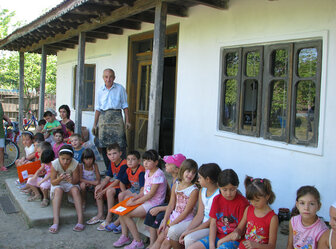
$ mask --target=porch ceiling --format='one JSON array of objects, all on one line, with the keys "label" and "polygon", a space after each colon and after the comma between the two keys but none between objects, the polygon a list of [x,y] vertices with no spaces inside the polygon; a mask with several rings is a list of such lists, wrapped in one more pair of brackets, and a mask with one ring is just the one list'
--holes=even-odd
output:
[{"label": "porch ceiling", "polygon": [[[115,35],[122,35],[124,29],[141,30],[141,22],[154,23],[154,11],[157,0],[66,0],[48,12],[32,22],[18,29],[0,41],[0,50],[41,53],[42,46],[46,45],[47,54],[55,54],[59,51],[68,48],[74,48],[78,43],[78,36],[80,32],[86,32],[86,42],[94,43],[98,39],[107,39],[110,34]],[[188,17],[188,8],[199,4],[221,9],[227,9],[229,0],[162,0],[168,3],[168,14],[183,17]]]}]

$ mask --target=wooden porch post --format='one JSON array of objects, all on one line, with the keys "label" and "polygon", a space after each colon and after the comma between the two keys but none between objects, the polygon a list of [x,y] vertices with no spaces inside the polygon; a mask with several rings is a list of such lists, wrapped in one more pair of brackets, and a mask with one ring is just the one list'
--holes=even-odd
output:
[{"label": "wooden porch post", "polygon": [[75,107],[76,111],[75,120],[75,132],[81,134],[82,118],[82,107],[84,100],[83,88],[84,74],[85,49],[85,39],[86,35],[84,31],[79,34],[78,56],[77,64],[76,79],[75,100]]},{"label": "wooden porch post", "polygon": [[45,90],[46,71],[46,57],[47,59],[46,52],[46,46],[44,45],[42,46],[41,61],[41,65],[40,84],[40,90],[39,103],[39,107],[38,120],[43,119],[44,109]]},{"label": "wooden porch post", "polygon": [[152,149],[159,150],[159,145],[160,121],[161,115],[162,90],[163,82],[164,58],[165,35],[166,31],[167,3],[158,0],[155,10],[154,36],[153,45],[152,63],[151,82],[149,101],[148,129],[147,138],[147,149]]},{"label": "wooden porch post", "polygon": [[22,130],[23,128],[23,119],[24,101],[24,52],[20,52],[19,55],[19,120],[18,118],[19,125],[19,129]]}]

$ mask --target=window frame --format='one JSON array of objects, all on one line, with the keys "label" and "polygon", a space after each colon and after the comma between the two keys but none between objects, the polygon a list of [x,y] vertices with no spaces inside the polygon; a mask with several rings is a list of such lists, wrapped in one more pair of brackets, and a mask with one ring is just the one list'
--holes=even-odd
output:
[{"label": "window frame", "polygon": [[[85,70],[87,70],[87,68],[93,68],[94,71],[93,80],[88,80],[84,78],[84,85],[83,86],[87,83],[91,83],[93,82],[92,108],[91,107],[87,108],[83,106],[82,107],[82,111],[94,111],[95,105],[95,95],[96,77],[96,64],[84,64],[84,77],[86,76]],[[75,101],[76,87],[76,79],[77,65],[75,65],[73,69],[74,74],[73,79],[73,106],[76,111]]]},{"label": "window frame", "polygon": [[[219,109],[218,127],[220,131],[235,133],[239,135],[246,135],[250,137],[259,137],[269,141],[279,141],[294,145],[304,145],[311,148],[318,147],[319,133],[319,125],[321,89],[323,38],[318,38],[304,41],[280,42],[275,42],[268,44],[263,44],[252,46],[243,46],[232,48],[221,48],[221,69]],[[255,132],[246,131],[242,129],[244,102],[244,81],[252,77],[247,77],[246,72],[246,54],[255,49],[261,49],[260,58],[260,65],[258,81],[257,123]],[[295,137],[296,96],[297,92],[297,84],[304,80],[312,80],[315,84],[315,101],[314,120],[313,135],[311,139],[307,140],[301,140]],[[274,135],[269,132],[270,116],[272,101],[272,83],[279,80],[284,80],[287,88],[286,119],[286,126],[282,135]],[[236,105],[238,110],[234,117],[235,123],[235,127],[229,127],[224,125],[225,92],[225,82],[230,79],[237,79],[237,96]],[[299,77],[298,71],[299,53],[302,48],[315,48],[317,51],[316,65],[317,63],[316,74],[312,77]],[[278,49],[286,49],[288,55],[287,76],[281,77],[272,75],[272,52]],[[237,76],[228,76],[226,73],[226,65],[227,67],[226,55],[233,52],[238,52],[239,63]]]}]

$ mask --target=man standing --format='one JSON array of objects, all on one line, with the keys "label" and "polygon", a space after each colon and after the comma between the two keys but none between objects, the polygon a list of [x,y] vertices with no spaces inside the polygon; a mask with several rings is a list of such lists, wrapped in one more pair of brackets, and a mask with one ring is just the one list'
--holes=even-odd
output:
[{"label": "man standing", "polygon": [[97,123],[98,125],[98,130],[99,146],[102,150],[103,155],[106,168],[109,168],[110,162],[106,154],[106,147],[112,143],[117,142],[121,148],[124,158],[126,155],[126,147],[127,147],[125,131],[125,127],[121,111],[122,109],[124,112],[126,128],[129,129],[131,125],[129,122],[128,109],[127,96],[125,88],[121,85],[114,82],[115,78],[115,72],[109,68],[103,71],[103,79],[105,84],[98,90],[95,111],[95,115],[93,129],[94,134],[97,134]]}]

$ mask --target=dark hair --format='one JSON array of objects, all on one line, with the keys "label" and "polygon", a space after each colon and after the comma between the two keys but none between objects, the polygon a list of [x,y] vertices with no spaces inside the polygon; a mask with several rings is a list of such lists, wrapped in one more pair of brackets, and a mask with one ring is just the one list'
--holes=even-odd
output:
[{"label": "dark hair", "polygon": [[46,120],[44,119],[42,119],[38,121],[38,124],[39,126],[42,125],[44,126],[46,124]]},{"label": "dark hair", "polygon": [[75,133],[71,135],[70,138],[75,137],[76,137],[80,140],[82,140],[82,138],[80,134],[76,133]]},{"label": "dark hair", "polygon": [[69,120],[71,112],[69,106],[67,105],[61,105],[58,110],[61,111],[59,110],[64,109],[67,113],[67,117]]},{"label": "dark hair", "polygon": [[118,143],[114,143],[112,144],[107,146],[106,150],[109,151],[113,150],[117,150],[119,153],[121,150],[121,149]]},{"label": "dark hair", "polygon": [[62,137],[64,137],[64,133],[62,129],[58,129],[53,132],[54,135],[57,134],[57,133],[62,135]]},{"label": "dark hair", "polygon": [[88,159],[92,158],[93,159],[93,163],[95,163],[95,155],[92,149],[88,148],[86,148],[82,153],[81,157],[81,161],[84,162],[84,159]]},{"label": "dark hair", "polygon": [[[307,186],[303,186],[298,189],[297,192],[296,202],[302,197],[308,194],[312,195],[316,200],[318,202],[319,208],[321,207],[320,194],[318,190],[313,186],[305,185]],[[297,209],[296,204],[292,210],[291,215],[294,216],[299,214],[299,210]]]},{"label": "dark hair", "polygon": [[39,132],[40,133],[36,133],[34,136],[34,142],[38,142],[39,143],[45,141],[44,136],[43,134]]},{"label": "dark hair", "polygon": [[133,155],[138,159],[142,158],[141,157],[140,153],[138,151],[134,150],[132,151],[131,151],[126,155],[128,156],[129,155]]},{"label": "dark hair", "polygon": [[73,132],[74,132],[74,123],[72,122],[67,122],[65,125],[66,128]]},{"label": "dark hair", "polygon": [[198,174],[205,178],[209,177],[209,178],[213,183],[217,184],[219,173],[220,175],[221,170],[217,163],[210,163],[201,165],[198,170]]},{"label": "dark hair", "polygon": [[160,158],[158,152],[155,150],[152,149],[147,151],[142,155],[142,159],[145,160],[159,161]]},{"label": "dark hair", "polygon": [[244,183],[246,190],[246,197],[248,200],[252,200],[259,197],[265,197],[269,196],[268,200],[268,204],[272,204],[273,203],[275,199],[275,195],[273,191],[272,190],[271,181],[265,178],[255,178],[248,176],[246,176]]},{"label": "dark hair", "polygon": [[26,136],[30,138],[32,141],[34,137],[34,134],[30,131],[23,131],[22,134],[22,136]]},{"label": "dark hair", "polygon": [[51,149],[46,149],[48,150],[44,150],[41,155],[41,162],[44,163],[49,163],[53,161],[55,157],[54,151]]},{"label": "dark hair", "polygon": [[234,170],[232,169],[225,169],[219,173],[218,180],[218,186],[220,187],[224,187],[229,184],[231,184],[234,186],[238,187],[239,185],[239,180],[238,176]]},{"label": "dark hair", "polygon": [[67,145],[63,145],[60,149],[59,152],[59,156],[64,155],[62,154],[71,155],[69,156],[73,157],[74,153],[73,149],[71,145],[65,144]]},{"label": "dark hair", "polygon": [[194,160],[190,159],[185,159],[180,166],[178,173],[177,179],[181,182],[182,182],[184,173],[186,171],[191,171],[195,173],[195,176],[193,180],[192,179],[192,183],[195,183],[197,181],[198,177],[197,178],[198,169],[198,165]]},{"label": "dark hair", "polygon": [[51,111],[46,111],[45,113],[44,111],[43,117],[46,117],[50,116],[50,117],[54,115]]},{"label": "dark hair", "polygon": [[50,143],[46,141],[44,141],[40,143],[39,142],[38,146],[41,150],[42,152],[46,150],[52,149],[52,147]]}]

